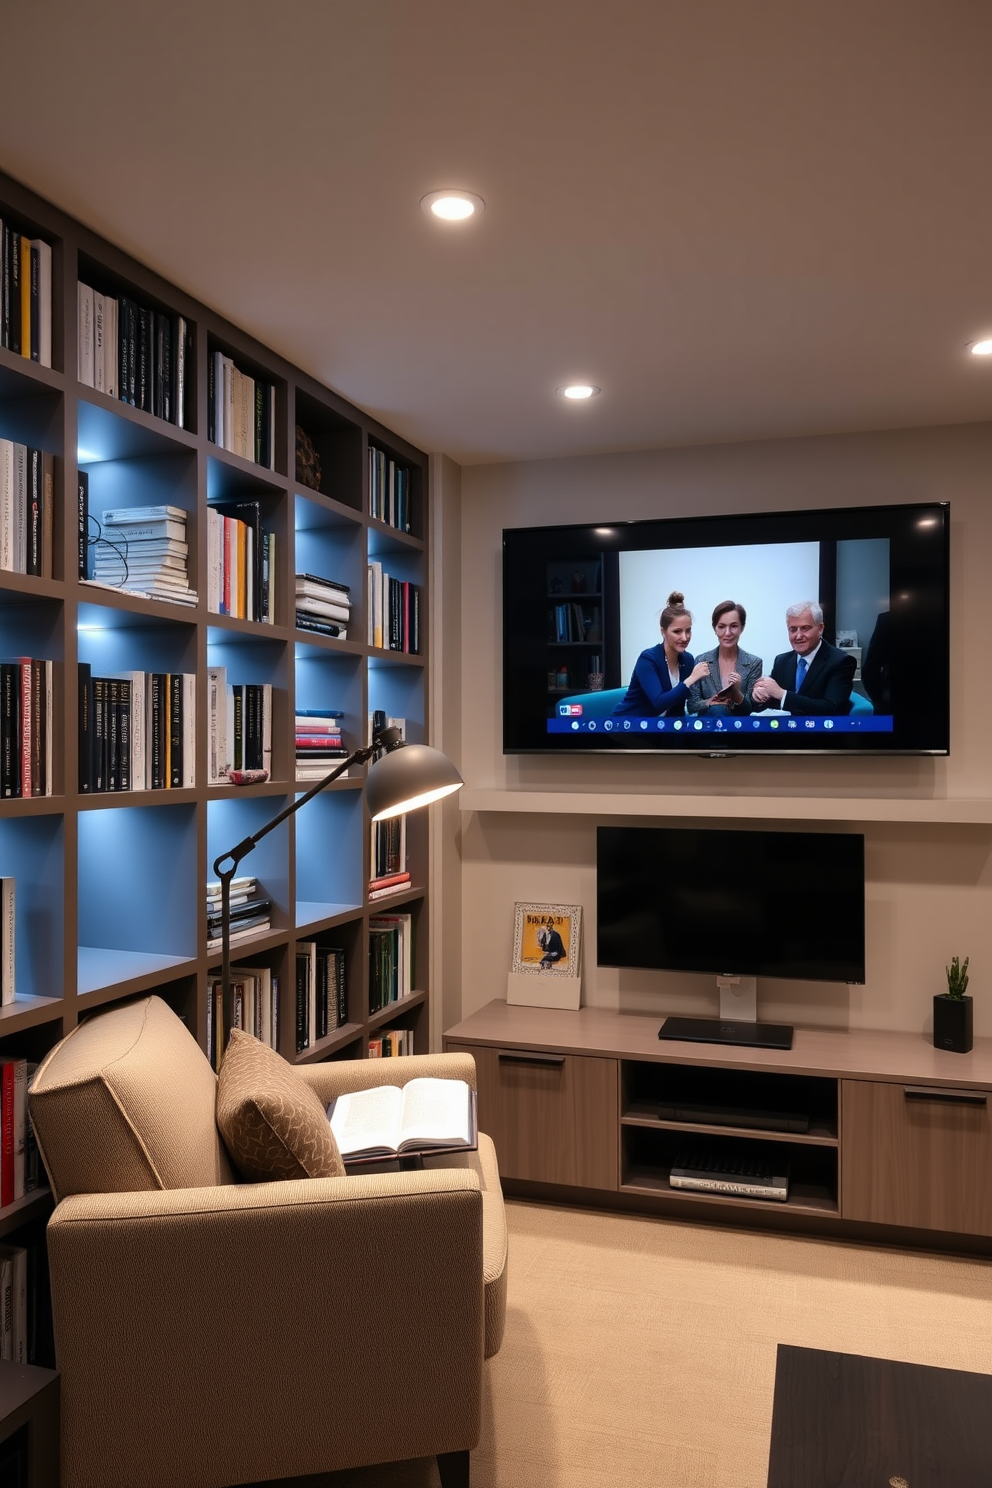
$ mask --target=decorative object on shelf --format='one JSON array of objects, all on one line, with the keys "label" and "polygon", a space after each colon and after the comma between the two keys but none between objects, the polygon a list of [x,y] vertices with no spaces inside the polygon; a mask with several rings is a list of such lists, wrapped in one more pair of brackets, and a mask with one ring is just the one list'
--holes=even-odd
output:
[{"label": "decorative object on shelf", "polygon": [[586,592],[587,580],[585,573],[580,570],[576,570],[572,575],[571,580],[571,592],[574,594],[583,594]]},{"label": "decorative object on shelf", "polygon": [[356,750],[327,775],[257,831],[214,860],[214,870],[221,885],[221,939],[222,961],[221,984],[225,1027],[230,1028],[231,969],[230,962],[231,930],[231,882],[241,861],[254,849],[258,842],[300,809],[353,765],[373,762],[366,779],[365,798],[373,821],[400,815],[426,805],[461,788],[462,777],[444,754],[424,744],[405,745],[398,729],[388,727],[374,732],[371,744]]},{"label": "decorative object on shelf", "polygon": [[962,964],[956,955],[946,968],[947,992],[935,995],[933,999],[933,1042],[935,1047],[962,1053],[971,1051],[973,1044],[973,999],[966,994],[969,978],[968,970],[970,958],[966,957]]},{"label": "decorative object on shelf", "polygon": [[508,977],[507,1000],[511,1004],[576,1009],[580,1004],[581,982],[580,966],[582,906],[578,905],[519,903],[515,903],[515,918],[512,966]]},{"label": "decorative object on shelf", "polygon": [[229,769],[227,778],[230,784],[241,787],[268,782],[269,776],[269,770],[262,768],[252,768],[250,769]]},{"label": "decorative object on shelf", "polygon": [[602,691],[604,686],[605,676],[604,672],[600,671],[590,671],[588,678],[589,691]]},{"label": "decorative object on shelf", "polygon": [[295,428],[296,449],[295,458],[297,483],[319,492],[322,470],[320,458],[309,437],[299,424]]}]

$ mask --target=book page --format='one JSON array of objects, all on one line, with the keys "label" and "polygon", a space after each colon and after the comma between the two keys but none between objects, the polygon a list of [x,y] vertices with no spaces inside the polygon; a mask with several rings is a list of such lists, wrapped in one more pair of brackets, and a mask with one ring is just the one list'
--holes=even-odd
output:
[{"label": "book page", "polygon": [[347,1159],[350,1154],[382,1150],[394,1152],[400,1139],[399,1128],[403,1092],[394,1086],[383,1086],[341,1096],[335,1103],[329,1121],[343,1158]]},{"label": "book page", "polygon": [[398,1146],[407,1142],[419,1144],[456,1142],[470,1143],[472,1138],[470,1089],[465,1081],[425,1077],[409,1081],[403,1091],[403,1107]]}]

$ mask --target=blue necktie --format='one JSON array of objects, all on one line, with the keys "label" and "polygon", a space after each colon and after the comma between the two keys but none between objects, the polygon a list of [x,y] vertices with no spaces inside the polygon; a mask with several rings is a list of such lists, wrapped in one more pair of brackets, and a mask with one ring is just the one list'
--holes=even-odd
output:
[{"label": "blue necktie", "polygon": [[805,657],[801,656],[797,658],[796,680],[795,687],[796,691],[800,690],[805,678],[808,667],[808,663]]}]

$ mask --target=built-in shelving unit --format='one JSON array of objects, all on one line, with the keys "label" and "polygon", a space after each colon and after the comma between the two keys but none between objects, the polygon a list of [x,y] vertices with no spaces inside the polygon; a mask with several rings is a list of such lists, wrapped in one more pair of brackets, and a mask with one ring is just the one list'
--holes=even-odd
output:
[{"label": "built-in shelving unit", "polygon": [[[16,879],[16,999],[0,1011],[0,1055],[37,1061],[80,1020],[114,1003],[153,991],[166,1000],[207,1048],[207,983],[219,973],[220,951],[208,953],[205,889],[214,860],[312,785],[296,779],[294,718],[298,709],[337,709],[348,749],[364,746],[373,709],[405,719],[410,741],[428,739],[427,460],[424,454],[191,298],[6,177],[0,176],[0,219],[53,245],[53,366],[46,369],[0,346],[0,435],[54,456],[52,575],[46,579],[0,570],[0,658],[35,656],[53,662],[53,794],[0,801],[0,876]],[[411,1028],[417,1052],[427,1052],[430,1037],[428,826],[411,818],[406,834],[410,883],[394,897],[369,902],[370,830],[360,772],[352,771],[260,843],[240,871],[256,876],[271,905],[271,928],[233,947],[234,963],[266,967],[279,981],[278,1047],[290,1061],[366,1056],[370,1029]],[[78,663],[102,674],[138,670],[195,675],[194,785],[181,788],[94,793],[79,789]],[[186,327],[182,428],[77,380],[77,282],[108,296],[127,296]],[[173,504],[185,512],[189,584],[199,598],[188,607],[84,583],[78,571],[78,472],[88,475],[90,517],[109,507]],[[208,608],[208,505],[257,501],[262,530],[274,534],[274,624],[235,618]],[[271,685],[272,760],[269,780],[246,788],[208,784],[208,669],[220,665],[237,682]],[[274,395],[274,469],[220,447],[210,439],[210,355],[217,350]],[[345,951],[347,1021],[300,1052],[296,1048],[295,966],[299,939]],[[368,565],[375,559],[422,590],[418,655],[368,644]],[[392,911],[412,915],[414,993],[369,1015],[368,919]],[[296,627],[294,575],[311,572],[350,587],[351,615],[346,639]],[[369,515],[369,446],[385,449],[404,469],[410,530],[401,531]],[[304,428],[322,464],[319,491],[296,481],[296,426]],[[46,1203],[38,1193],[0,1210],[0,1233],[9,1237]]]}]

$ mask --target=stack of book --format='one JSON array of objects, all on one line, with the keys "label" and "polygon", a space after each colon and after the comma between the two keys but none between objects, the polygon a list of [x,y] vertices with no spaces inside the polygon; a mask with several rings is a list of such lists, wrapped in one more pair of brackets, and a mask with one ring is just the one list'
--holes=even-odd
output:
[{"label": "stack of book", "polygon": [[347,1023],[347,995],[345,975],[345,952],[342,948],[318,946],[314,941],[297,942],[296,963],[296,1047],[298,1053]]},{"label": "stack of book", "polygon": [[415,1053],[413,1029],[393,1029],[368,1039],[368,1057],[373,1058],[409,1055]]},{"label": "stack of book", "polygon": [[295,717],[296,781],[312,781],[321,779],[333,769],[335,764],[348,757],[350,751],[342,736],[340,720],[343,716],[342,711],[327,709],[299,709]]},{"label": "stack of book", "polygon": [[296,601],[296,627],[340,639],[347,638],[347,626],[350,616],[350,595],[349,586],[310,573],[300,573],[295,576]]},{"label": "stack of book", "polygon": [[53,795],[53,745],[52,720],[54,671],[52,660],[19,657],[0,663],[0,798],[47,796]]},{"label": "stack of book", "polygon": [[268,683],[228,683],[226,667],[209,667],[207,675],[208,739],[208,784],[228,783],[231,770],[265,770],[271,776],[272,754],[272,685]]},{"label": "stack of book", "polygon": [[40,238],[31,239],[20,233],[7,221],[0,220],[0,346],[48,368],[52,366],[52,246]]},{"label": "stack of book", "polygon": [[141,305],[129,297],[114,298],[79,281],[77,288],[78,330],[78,380],[82,384],[183,428],[187,375],[191,350],[188,324],[184,318]]},{"label": "stack of book", "polygon": [[370,513],[373,517],[405,532],[412,532],[410,505],[410,469],[397,462],[384,451],[370,444],[369,449],[369,471]]},{"label": "stack of book", "polygon": [[[233,877],[230,886],[230,903],[231,945],[236,944],[269,931],[271,901],[260,894],[256,877]],[[207,952],[219,951],[222,945],[221,924],[221,883],[213,880],[207,884]]]},{"label": "stack of book", "polygon": [[394,650],[415,654],[420,653],[420,587],[412,582],[397,579],[383,571],[381,562],[374,560],[368,566],[369,598],[368,631],[368,644],[377,648]]},{"label": "stack of book", "polygon": [[43,577],[52,577],[52,542],[54,499],[54,457],[47,453],[4,438],[0,438],[0,569]]},{"label": "stack of book", "polygon": [[275,533],[262,531],[260,503],[255,499],[209,506],[207,512],[207,602],[209,612],[273,624],[275,609]]},{"label": "stack of book", "polygon": [[[268,966],[232,965],[230,1026],[245,1031],[273,1049],[278,1049],[279,1026],[278,1022],[279,978]],[[207,1056],[214,1068],[218,1069],[227,1038],[221,978],[208,978],[206,999],[207,1019]]]},{"label": "stack of book", "polygon": [[93,582],[145,597],[192,606],[197,603],[197,594],[190,589],[187,570],[188,546],[186,539],[187,512],[179,506],[163,505],[104,510],[101,516],[101,534],[95,545]]},{"label": "stack of book", "polygon": [[413,938],[412,917],[409,912],[393,915],[376,915],[369,918],[369,984],[370,990],[369,1013],[373,1013],[409,995],[412,990],[412,966]]},{"label": "stack of book", "polygon": [[78,733],[79,789],[81,793],[191,788],[195,786],[195,674],[186,673],[149,673],[138,670],[94,677],[90,663],[78,663]]},{"label": "stack of book", "polygon": [[217,350],[208,355],[208,439],[216,446],[271,470],[275,470],[275,388],[272,384],[255,379],[237,367],[231,358]]}]

